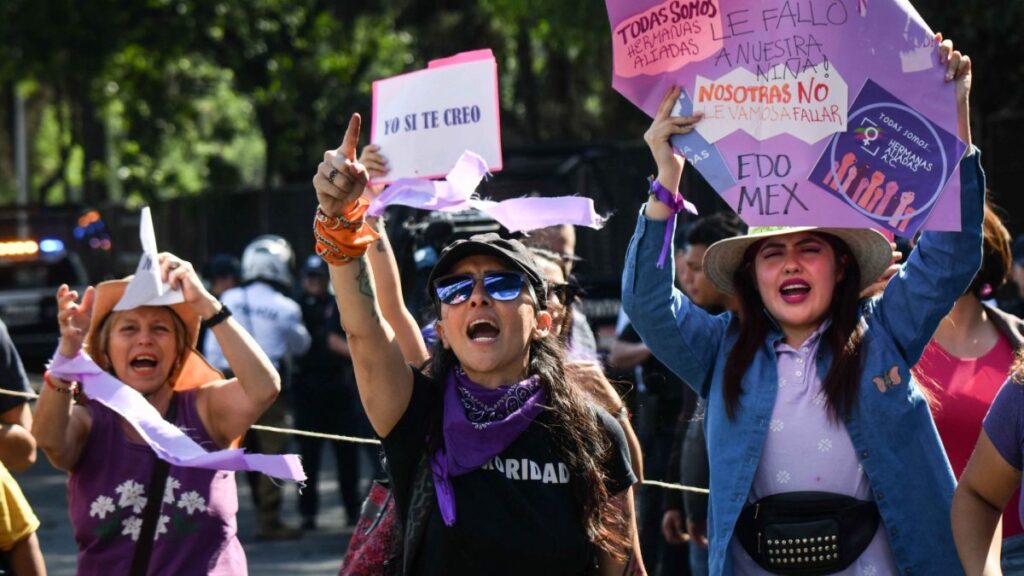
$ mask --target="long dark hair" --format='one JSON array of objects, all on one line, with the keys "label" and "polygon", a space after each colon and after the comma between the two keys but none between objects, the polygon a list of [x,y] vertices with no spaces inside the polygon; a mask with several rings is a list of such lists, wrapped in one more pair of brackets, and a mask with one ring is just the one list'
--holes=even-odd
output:
[{"label": "long dark hair", "polygon": [[[617,559],[624,560],[632,542],[626,537],[626,522],[619,509],[615,507],[605,484],[603,463],[611,456],[612,446],[605,432],[599,425],[594,412],[576,386],[572,386],[566,378],[564,367],[563,346],[553,335],[530,342],[528,374],[537,374],[548,395],[547,423],[556,444],[556,450],[567,466],[575,480],[573,493],[581,509],[581,515],[588,540]],[[435,379],[441,379],[460,363],[452,350],[444,348],[439,340],[434,347],[428,369]],[[441,434],[432,433],[435,442]]]},{"label": "long dark hair", "polygon": [[1011,243],[1011,237],[995,207],[986,195],[983,222],[983,258],[981,267],[974,278],[968,291],[980,299],[988,298],[993,290],[1000,288],[1009,278],[1013,262]]},{"label": "long dark hair", "polygon": [[[815,233],[832,246],[838,266],[845,266],[843,277],[835,287],[828,313],[832,323],[822,336],[823,344],[829,344],[833,354],[832,364],[823,381],[823,389],[830,416],[837,421],[851,413],[856,406],[863,359],[863,330],[860,324],[859,306],[860,294],[860,268],[845,242],[827,233]],[[727,360],[724,373],[723,394],[728,418],[734,418],[742,390],[742,379],[748,370],[759,347],[763,346],[769,330],[770,322],[757,286],[753,266],[754,258],[761,243],[755,243],[746,251],[741,265],[735,273],[734,280],[741,307],[739,337]]]}]

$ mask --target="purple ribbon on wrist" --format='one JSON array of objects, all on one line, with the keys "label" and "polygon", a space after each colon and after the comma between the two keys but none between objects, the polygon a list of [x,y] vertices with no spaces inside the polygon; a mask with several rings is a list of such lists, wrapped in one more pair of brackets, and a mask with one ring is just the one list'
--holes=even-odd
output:
[{"label": "purple ribbon on wrist", "polygon": [[[686,200],[681,193],[674,193],[667,189],[655,177],[649,177],[650,188],[649,193],[655,197],[658,201],[664,204],[672,211],[673,215],[677,215],[684,210],[694,215],[698,214],[696,207],[694,204]],[[657,264],[658,269],[663,269],[671,246],[675,228],[675,219],[672,217],[671,222],[667,223],[662,247]]]}]

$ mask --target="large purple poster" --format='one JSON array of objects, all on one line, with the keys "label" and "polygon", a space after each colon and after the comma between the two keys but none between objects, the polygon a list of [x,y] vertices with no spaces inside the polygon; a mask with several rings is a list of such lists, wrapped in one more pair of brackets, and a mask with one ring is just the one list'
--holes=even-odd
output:
[{"label": "large purple poster", "polygon": [[882,228],[903,236],[922,228],[956,230],[959,224],[957,163],[965,147],[956,137],[955,87],[943,81],[945,67],[939,64],[933,34],[907,0],[606,0],[612,32],[615,89],[651,115],[670,86],[679,85],[685,91],[676,109],[700,111],[705,115],[693,133],[672,139],[679,151],[702,150],[691,162],[749,225],[821,225]]}]

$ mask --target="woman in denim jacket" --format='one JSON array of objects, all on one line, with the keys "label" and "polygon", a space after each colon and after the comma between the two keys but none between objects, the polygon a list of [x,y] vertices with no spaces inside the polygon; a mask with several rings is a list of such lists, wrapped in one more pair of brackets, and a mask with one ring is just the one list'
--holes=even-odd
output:
[{"label": "woman in denim jacket", "polygon": [[[812,227],[762,230],[712,245],[704,257],[705,272],[721,290],[741,295],[741,313],[710,316],[672,287],[673,269],[654,267],[672,210],[653,195],[640,216],[627,256],[623,278],[623,308],[656,356],[699,393],[707,402],[705,425],[711,469],[708,523],[710,574],[931,574],[961,574],[948,521],[954,480],[926,403],[909,373],[938,324],[969,285],[980,264],[983,180],[978,151],[971,146],[967,98],[971,82],[970,61],[938,36],[940,61],[947,66],[946,81],[956,81],[959,137],[969,145],[961,164],[961,232],[927,232],[879,297],[859,300],[859,293],[889,267],[892,251],[882,236],[875,231]],[[645,138],[660,169],[656,185],[675,193],[685,160],[674,154],[669,137],[690,132],[699,117],[669,117],[679,90],[669,91]]]}]

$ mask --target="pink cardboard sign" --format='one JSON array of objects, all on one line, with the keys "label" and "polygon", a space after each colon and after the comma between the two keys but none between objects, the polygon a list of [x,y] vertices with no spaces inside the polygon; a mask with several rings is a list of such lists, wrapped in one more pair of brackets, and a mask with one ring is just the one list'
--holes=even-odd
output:
[{"label": "pink cardboard sign", "polygon": [[386,179],[374,181],[384,185],[403,178],[443,178],[466,150],[470,150],[484,159],[490,172],[499,172],[503,166],[500,127],[500,109],[496,63],[492,51],[486,49],[462,53],[430,62],[428,68],[373,82],[373,114],[371,128],[371,142],[380,146],[382,154],[387,157],[391,169]]}]

